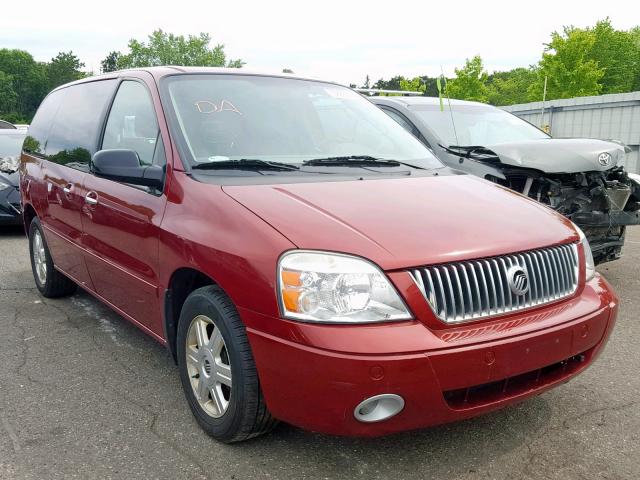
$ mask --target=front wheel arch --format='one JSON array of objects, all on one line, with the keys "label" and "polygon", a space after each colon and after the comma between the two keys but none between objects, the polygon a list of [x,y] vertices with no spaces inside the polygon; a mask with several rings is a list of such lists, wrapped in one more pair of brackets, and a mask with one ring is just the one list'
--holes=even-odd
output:
[{"label": "front wheel arch", "polygon": [[177,364],[177,349],[176,344],[178,323],[183,306],[188,296],[195,290],[202,287],[217,284],[212,278],[196,269],[184,267],[176,270],[171,276],[167,287],[164,293],[163,320],[163,331],[167,346],[175,363]]}]

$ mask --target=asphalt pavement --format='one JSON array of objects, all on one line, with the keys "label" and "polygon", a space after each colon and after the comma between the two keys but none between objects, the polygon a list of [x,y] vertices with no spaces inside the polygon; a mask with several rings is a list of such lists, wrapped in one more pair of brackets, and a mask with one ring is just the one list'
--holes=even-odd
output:
[{"label": "asphalt pavement", "polygon": [[190,478],[225,479],[340,479],[578,479],[640,479],[640,227],[630,230],[623,259],[599,267],[622,298],[617,326],[603,354],[590,369],[567,384],[518,405],[468,421],[376,439],[341,438],[312,433],[282,424],[267,436],[231,446],[219,444],[203,433],[195,422],[184,399],[175,365],[160,345],[84,292],[59,300],[43,299],[34,287],[28,259],[28,245],[20,230],[0,230],[0,479],[117,478],[171,479]]}]

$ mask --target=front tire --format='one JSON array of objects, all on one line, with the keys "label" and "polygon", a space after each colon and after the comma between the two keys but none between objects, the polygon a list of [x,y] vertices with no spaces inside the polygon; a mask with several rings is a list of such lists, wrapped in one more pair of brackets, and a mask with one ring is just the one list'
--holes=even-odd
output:
[{"label": "front tire", "polygon": [[29,245],[32,270],[36,286],[42,295],[47,298],[57,298],[73,294],[77,289],[77,284],[55,269],[50,251],[46,242],[41,225],[38,218],[34,218],[29,227]]},{"label": "front tire", "polygon": [[277,423],[267,409],[260,387],[256,368],[244,327],[233,304],[218,286],[206,286],[193,291],[186,300],[181,312],[177,334],[177,353],[181,382],[191,410],[199,424],[210,436],[224,443],[243,441],[270,431]]}]

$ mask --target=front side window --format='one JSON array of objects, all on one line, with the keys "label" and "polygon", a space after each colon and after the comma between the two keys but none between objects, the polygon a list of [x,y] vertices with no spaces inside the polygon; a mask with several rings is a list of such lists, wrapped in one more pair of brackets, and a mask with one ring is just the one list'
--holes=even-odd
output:
[{"label": "front side window", "polygon": [[454,105],[441,111],[439,105],[415,105],[409,106],[422,120],[426,126],[439,138],[440,142],[447,146],[484,146],[503,143],[549,138],[548,135],[527,122],[498,108],[485,105]]},{"label": "front side window", "polygon": [[141,163],[145,165],[157,164],[164,165],[165,159],[162,149],[159,127],[151,97],[145,86],[141,82],[127,80],[121,83],[110,111],[106,126],[102,145],[102,149],[128,149],[137,152]]},{"label": "front side window", "polygon": [[181,139],[192,165],[239,159],[257,159],[292,164],[301,164],[306,160],[332,157],[363,156],[407,162],[422,168],[439,168],[443,165],[416,139],[374,105],[348,88],[326,83],[294,79],[247,75],[226,75],[179,75],[167,77],[162,85],[164,101],[170,107],[170,121]]},{"label": "front side window", "polygon": [[87,169],[91,156],[95,153],[101,125],[108,103],[112,96],[116,80],[103,80],[74,85],[63,89],[63,96],[48,137],[45,152],[48,159],[54,162],[83,170]]}]

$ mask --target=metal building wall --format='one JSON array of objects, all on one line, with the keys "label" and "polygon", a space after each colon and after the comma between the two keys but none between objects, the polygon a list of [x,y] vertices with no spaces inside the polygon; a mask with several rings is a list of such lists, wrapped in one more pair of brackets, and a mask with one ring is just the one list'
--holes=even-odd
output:
[{"label": "metal building wall", "polygon": [[550,125],[552,136],[557,138],[568,137],[577,137],[620,140],[633,150],[627,154],[625,166],[629,172],[640,173],[640,91],[621,94],[616,94],[545,101],[545,113],[543,122],[541,116],[542,102],[537,102],[507,106],[501,108],[513,113],[537,126]]}]

